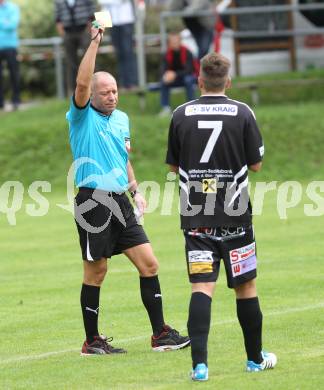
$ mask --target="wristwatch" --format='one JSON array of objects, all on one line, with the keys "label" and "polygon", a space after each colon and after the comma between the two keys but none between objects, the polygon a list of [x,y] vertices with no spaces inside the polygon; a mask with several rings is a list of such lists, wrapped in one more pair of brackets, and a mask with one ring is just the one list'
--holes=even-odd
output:
[{"label": "wristwatch", "polygon": [[134,198],[135,196],[138,192],[136,189],[133,191],[129,191],[131,197]]}]

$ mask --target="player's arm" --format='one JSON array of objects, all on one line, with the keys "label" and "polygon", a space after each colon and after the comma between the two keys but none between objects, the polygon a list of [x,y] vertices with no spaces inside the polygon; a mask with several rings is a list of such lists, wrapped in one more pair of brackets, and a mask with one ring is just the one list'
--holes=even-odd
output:
[{"label": "player's arm", "polygon": [[250,110],[248,117],[246,121],[245,128],[244,145],[248,168],[253,172],[260,172],[262,165],[262,161],[264,153],[264,147],[262,137],[256,121],[255,116],[252,110]]},{"label": "player's arm", "polygon": [[129,160],[127,164],[128,182],[128,188],[130,193],[139,212],[139,216],[141,217],[144,213],[145,209],[147,205],[145,198],[142,195],[138,190],[138,185],[136,180],[134,170]]},{"label": "player's arm", "polygon": [[179,171],[179,157],[180,149],[179,140],[177,136],[177,132],[174,123],[174,118],[172,118],[169,127],[168,144],[165,163],[169,165],[169,168],[171,172],[178,173]]},{"label": "player's arm", "polygon": [[254,172],[258,172],[260,171],[262,166],[262,162],[261,161],[255,164],[250,165],[249,168],[250,170]]},{"label": "player's arm", "polygon": [[93,27],[91,29],[91,42],[80,64],[77,77],[76,83],[75,98],[75,102],[78,107],[84,107],[88,102],[90,98],[91,92],[91,84],[92,78],[95,68],[96,57],[104,29],[104,27],[100,25],[100,29]]}]

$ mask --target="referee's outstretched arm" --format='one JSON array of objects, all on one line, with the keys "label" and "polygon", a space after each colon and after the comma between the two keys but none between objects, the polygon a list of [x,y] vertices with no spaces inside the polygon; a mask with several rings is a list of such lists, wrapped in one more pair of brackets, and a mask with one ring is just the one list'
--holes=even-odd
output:
[{"label": "referee's outstretched arm", "polygon": [[91,42],[80,64],[77,77],[76,83],[75,98],[75,102],[78,107],[84,107],[88,102],[90,98],[91,92],[91,84],[92,78],[95,68],[96,57],[97,53],[102,37],[104,30],[103,26],[99,25],[99,28],[95,27],[91,27]]}]

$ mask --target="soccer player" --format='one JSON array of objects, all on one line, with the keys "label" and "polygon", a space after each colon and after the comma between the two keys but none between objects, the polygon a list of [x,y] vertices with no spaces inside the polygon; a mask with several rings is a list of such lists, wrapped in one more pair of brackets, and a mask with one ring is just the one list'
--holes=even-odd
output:
[{"label": "soccer player", "polygon": [[233,288],[236,296],[237,316],[242,329],[247,357],[247,371],[261,371],[275,366],[277,360],[275,354],[262,351],[262,315],[258,300],[255,280],[257,263],[254,233],[252,223],[252,212],[247,190],[248,184],[248,169],[254,172],[260,171],[264,149],[261,135],[253,112],[246,104],[230,99],[225,95],[225,91],[230,85],[229,69],[231,64],[228,59],[218,53],[211,53],[202,58],[198,82],[202,97],[178,107],[174,112],[170,124],[167,157],[166,161],[170,166],[172,171],[179,173],[181,213],[181,227],[185,235],[187,267],[192,290],[189,309],[188,328],[191,345],[193,368],[191,376],[193,380],[203,381],[208,379],[207,342],[210,324],[212,295],[219,272],[220,260],[223,259],[229,288]]},{"label": "soccer player", "polygon": [[144,230],[137,222],[133,208],[125,192],[128,188],[139,212],[143,213],[146,205],[145,198],[138,192],[134,171],[128,158],[129,144],[129,120],[125,113],[117,109],[118,95],[116,80],[111,74],[104,72],[94,73],[96,57],[104,29],[99,23],[99,28],[91,27],[91,42],[81,62],[76,82],[76,87],[67,116],[70,134],[70,142],[76,170],[75,179],[79,191],[75,199],[75,215],[83,258],[84,276],[80,298],[86,337],[81,353],[82,355],[124,353],[125,349],[113,347],[109,342],[113,339],[98,334],[99,299],[100,288],[107,272],[107,259],[116,254],[123,253],[128,257],[138,270],[140,277],[140,286],[142,301],[148,313],[153,332],[151,343],[153,350],[160,351],[178,349],[188,346],[190,342],[189,338],[181,336],[176,330],[165,324],[163,316],[162,299],[158,275],[158,263]]}]

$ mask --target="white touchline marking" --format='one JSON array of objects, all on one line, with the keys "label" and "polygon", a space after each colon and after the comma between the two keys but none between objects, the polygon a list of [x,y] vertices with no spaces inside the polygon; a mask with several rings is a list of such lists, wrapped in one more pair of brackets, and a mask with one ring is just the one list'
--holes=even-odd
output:
[{"label": "white touchline marking", "polygon": [[55,351],[49,352],[37,355],[25,356],[4,360],[0,361],[0,364],[7,364],[14,363],[22,361],[28,361],[37,360],[53,356],[61,354],[73,352],[76,352],[80,349],[65,349],[67,350]]},{"label": "white touchline marking", "polygon": [[[74,349],[69,349],[49,352],[41,354],[35,355],[30,355],[17,357],[10,359],[4,360],[0,360],[0,365],[2,365],[20,362],[26,361],[39,360],[47,358],[53,356],[68,353],[72,353],[80,352],[80,348],[72,348]],[[264,317],[272,316],[276,316],[293,313],[324,308],[324,302],[317,304],[293,308],[282,310],[271,311],[264,314]],[[132,343],[147,338],[149,341],[150,335],[142,335],[126,339],[122,339],[117,342],[121,344],[126,343]],[[211,324],[211,327],[216,326],[230,324],[238,322],[236,318],[226,320],[218,321]]]}]

